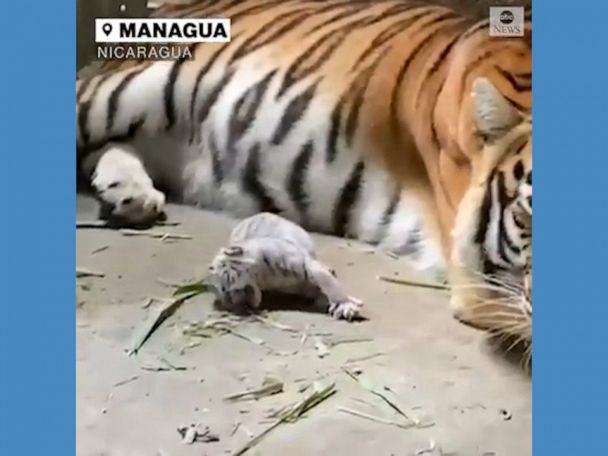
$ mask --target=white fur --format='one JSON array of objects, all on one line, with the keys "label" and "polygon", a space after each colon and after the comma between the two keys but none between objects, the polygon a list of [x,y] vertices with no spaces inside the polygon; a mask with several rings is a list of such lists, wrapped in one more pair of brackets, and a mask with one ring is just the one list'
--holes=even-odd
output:
[{"label": "white fur", "polygon": [[254,309],[259,308],[264,290],[302,295],[326,306],[329,313],[336,318],[350,320],[358,316],[362,304],[361,301],[346,294],[340,284],[327,267],[317,260],[312,239],[303,229],[288,220],[272,214],[262,213],[242,221],[232,232],[229,246],[221,249],[211,263],[209,281],[217,296],[220,303],[224,303],[228,306],[241,306],[242,302],[233,302],[235,298],[239,301],[245,301],[245,306]]},{"label": "white fur", "polygon": [[123,144],[119,145],[109,144],[105,149],[95,169],[92,184],[96,191],[104,201],[114,206],[113,215],[124,217],[134,222],[140,222],[152,219],[163,211],[165,200],[164,194],[154,188],[153,183],[133,149]]},{"label": "white fur", "polygon": [[473,113],[476,126],[478,130],[487,138],[492,139],[496,139],[503,135],[519,122],[521,118],[517,112],[509,103],[489,80],[485,78],[477,78],[473,84],[472,96],[473,100]]}]

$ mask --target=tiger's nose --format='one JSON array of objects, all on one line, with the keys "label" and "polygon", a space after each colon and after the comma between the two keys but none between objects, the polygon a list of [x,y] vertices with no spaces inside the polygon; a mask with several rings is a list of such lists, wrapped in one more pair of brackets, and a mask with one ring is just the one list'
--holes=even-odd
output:
[{"label": "tiger's nose", "polygon": [[98,218],[101,220],[106,220],[110,219],[116,208],[116,204],[104,201],[100,201],[99,211]]}]

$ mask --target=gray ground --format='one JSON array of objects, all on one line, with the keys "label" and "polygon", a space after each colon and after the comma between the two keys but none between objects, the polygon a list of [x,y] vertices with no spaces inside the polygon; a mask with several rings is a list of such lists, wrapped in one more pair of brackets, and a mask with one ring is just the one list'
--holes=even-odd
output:
[{"label": "gray ground", "polygon": [[[352,324],[334,321],[325,314],[298,310],[274,310],[267,317],[302,332],[327,334],[319,337],[326,343],[356,338],[373,339],[332,346],[329,355],[319,358],[312,335],[298,353],[290,355],[300,344],[301,336],[258,321],[238,321],[235,331],[253,339],[248,341],[233,334],[215,335],[205,339],[189,337],[182,332],[188,324],[221,317],[211,306],[210,296],[202,295],[186,302],[154,333],[135,357],[125,353],[134,333],[154,307],[143,308],[149,297],[169,297],[173,290],[158,281],[183,282],[202,276],[212,255],[225,242],[235,222],[221,215],[170,205],[169,218],[182,224],[153,230],[192,235],[192,239],[175,241],[127,236],[111,230],[79,230],[77,237],[77,265],[106,275],[78,280],[77,337],[77,455],[148,456],[229,455],[270,424],[265,421],[269,411],[298,400],[312,390],[298,391],[311,381],[335,382],[337,393],[294,424],[281,424],[247,454],[264,456],[359,455],[403,456],[416,455],[501,456],[531,456],[531,385],[527,375],[491,351],[482,333],[453,321],[443,292],[390,284],[377,280],[376,276],[415,277],[398,261],[353,242],[317,235],[318,256],[333,267],[351,294],[365,300],[364,315],[370,320]],[[344,407],[397,422],[400,416],[341,370],[344,365],[384,388],[406,413],[432,426],[420,429],[406,429],[346,414],[338,409]],[[259,386],[268,375],[284,382],[284,392],[255,401],[231,403],[224,400],[226,395]],[[220,438],[219,442],[185,444],[176,429],[193,424],[208,428]],[[94,201],[79,197],[78,220],[94,220],[97,211]],[[167,368],[166,362],[183,370],[156,371],[147,369]],[[262,339],[266,345],[256,345],[255,339]]]}]

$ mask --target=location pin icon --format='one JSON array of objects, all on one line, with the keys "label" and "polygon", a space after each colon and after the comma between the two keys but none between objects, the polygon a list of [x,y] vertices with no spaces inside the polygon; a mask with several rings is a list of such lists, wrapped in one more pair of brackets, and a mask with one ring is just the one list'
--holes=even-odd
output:
[{"label": "location pin icon", "polygon": [[107,23],[102,26],[102,30],[106,35],[107,36],[111,33],[112,29],[113,28],[111,24]]}]

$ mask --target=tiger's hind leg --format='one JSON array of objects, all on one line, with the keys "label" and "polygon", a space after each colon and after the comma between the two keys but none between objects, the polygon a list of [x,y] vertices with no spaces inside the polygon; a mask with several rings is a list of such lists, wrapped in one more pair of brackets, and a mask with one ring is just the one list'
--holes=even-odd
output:
[{"label": "tiger's hind leg", "polygon": [[137,155],[134,148],[122,143],[109,143],[104,147],[88,156],[83,165],[83,169],[87,175],[91,176],[90,182],[101,204],[100,209],[100,218],[108,220],[112,225],[121,226],[144,226],[164,218],[165,195],[156,189],[141,160]]}]

